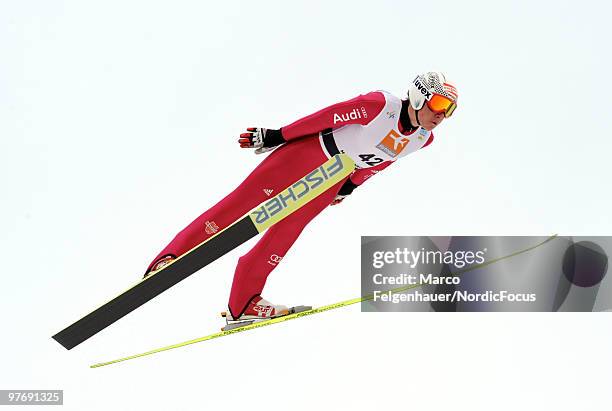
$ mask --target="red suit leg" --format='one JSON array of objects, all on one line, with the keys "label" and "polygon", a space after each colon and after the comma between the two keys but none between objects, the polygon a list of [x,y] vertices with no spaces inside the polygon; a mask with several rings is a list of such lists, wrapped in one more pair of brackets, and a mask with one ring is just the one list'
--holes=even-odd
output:
[{"label": "red suit leg", "polygon": [[250,251],[240,258],[235,271],[229,303],[229,308],[234,318],[240,316],[252,298],[262,292],[267,278],[270,273],[277,265],[296,240],[304,228],[309,222],[332,202],[345,180],[343,180],[301,208],[268,229],[264,235]]},{"label": "red suit leg", "polygon": [[257,205],[280,192],[327,160],[320,146],[317,135],[312,135],[292,142],[280,147],[268,155],[237,188],[215,205],[201,215],[179,233],[175,237],[155,258],[148,267],[147,273],[160,258],[169,255],[176,257],[181,255],[216,233],[230,225]]}]

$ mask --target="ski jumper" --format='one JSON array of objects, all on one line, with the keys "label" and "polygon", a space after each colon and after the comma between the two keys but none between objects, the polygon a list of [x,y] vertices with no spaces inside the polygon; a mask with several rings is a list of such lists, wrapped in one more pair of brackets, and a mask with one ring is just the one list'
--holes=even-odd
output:
[{"label": "ski jumper", "polygon": [[235,318],[240,316],[254,296],[261,294],[268,276],[278,264],[309,222],[332,202],[343,185],[351,190],[400,158],[431,143],[434,134],[420,127],[410,133],[403,131],[399,121],[402,100],[384,91],[376,91],[333,105],[281,128],[282,136],[287,142],[270,153],[246,178],[235,190],[197,218],[177,235],[157,256],[148,267],[147,273],[159,259],[168,256],[178,257],[216,233],[226,228],[256,206],[286,188],[336,154],[342,152],[347,154],[355,161],[356,169],[351,175],[267,230],[253,248],[239,259],[235,272],[229,300],[229,310]]}]

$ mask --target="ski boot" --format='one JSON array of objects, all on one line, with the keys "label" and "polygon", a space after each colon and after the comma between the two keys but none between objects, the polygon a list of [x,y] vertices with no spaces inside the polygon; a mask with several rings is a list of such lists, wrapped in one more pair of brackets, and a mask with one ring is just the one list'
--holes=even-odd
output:
[{"label": "ski boot", "polygon": [[169,255],[162,258],[155,263],[151,269],[151,270],[144,274],[143,279],[145,279],[150,276],[154,274],[158,271],[170,264],[175,260],[174,256]]},{"label": "ski boot", "polygon": [[220,314],[226,319],[226,326],[222,327],[221,331],[227,331],[246,326],[257,322],[261,322],[288,315],[309,310],[313,308],[309,306],[297,306],[289,308],[283,305],[275,305],[264,299],[260,296],[255,296],[249,303],[246,309],[241,316],[234,318],[229,310]]}]

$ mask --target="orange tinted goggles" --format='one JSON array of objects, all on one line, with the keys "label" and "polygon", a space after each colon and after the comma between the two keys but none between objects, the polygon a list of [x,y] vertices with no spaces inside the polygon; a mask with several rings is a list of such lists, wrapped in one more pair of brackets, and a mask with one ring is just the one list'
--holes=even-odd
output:
[{"label": "orange tinted goggles", "polygon": [[456,108],[457,106],[455,102],[444,96],[437,94],[433,94],[432,98],[427,102],[429,109],[437,113],[444,113],[446,118],[450,117]]}]

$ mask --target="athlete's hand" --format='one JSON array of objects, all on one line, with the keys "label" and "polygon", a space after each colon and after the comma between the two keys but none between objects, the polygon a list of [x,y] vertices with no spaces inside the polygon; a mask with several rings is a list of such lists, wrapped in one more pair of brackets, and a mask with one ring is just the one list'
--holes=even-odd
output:
[{"label": "athlete's hand", "polygon": [[343,195],[337,194],[333,201],[332,201],[330,205],[332,206],[340,204],[347,196],[348,195]]},{"label": "athlete's hand", "polygon": [[255,153],[260,154],[272,150],[277,146],[284,143],[285,141],[280,130],[252,127],[247,128],[247,132],[241,134],[238,141],[242,149],[243,148],[256,148]]},{"label": "athlete's hand", "polygon": [[258,148],[263,147],[264,136],[266,132],[266,128],[249,127],[251,128],[247,128],[247,132],[240,134],[240,137],[238,141],[242,149],[243,148]]}]

